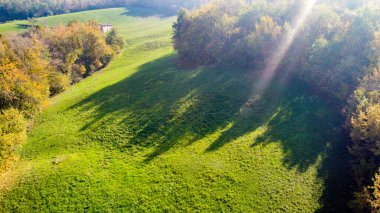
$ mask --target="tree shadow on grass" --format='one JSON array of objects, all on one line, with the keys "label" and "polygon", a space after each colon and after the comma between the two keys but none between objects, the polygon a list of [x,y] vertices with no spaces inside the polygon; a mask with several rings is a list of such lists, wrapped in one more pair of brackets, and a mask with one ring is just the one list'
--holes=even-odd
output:
[{"label": "tree shadow on grass", "polygon": [[286,155],[284,159],[284,165],[290,168],[295,168],[300,172],[305,172],[310,166],[320,161],[321,166],[318,171],[318,177],[324,180],[324,191],[320,201],[323,207],[318,212],[350,212],[347,206],[347,201],[351,199],[349,186],[351,186],[353,180],[350,173],[349,156],[347,150],[349,143],[349,138],[341,127],[344,118],[336,113],[335,107],[331,106],[331,110],[320,110],[323,109],[329,109],[328,103],[307,97],[300,97],[281,106],[273,117],[267,123],[267,131],[252,144],[252,147],[268,145],[272,143],[280,143]]},{"label": "tree shadow on grass", "polygon": [[285,153],[284,164],[290,169],[295,168],[300,172],[304,172],[318,161],[322,161],[319,176],[325,180],[326,189],[321,199],[324,208],[320,211],[338,211],[344,209],[348,193],[348,157],[346,145],[342,140],[345,136],[340,127],[343,121],[333,104],[325,101],[315,95],[302,83],[295,81],[288,85],[276,79],[265,94],[258,98],[251,94],[255,80],[255,75],[230,68],[214,68],[190,70],[180,70],[176,68],[173,54],[155,61],[142,65],[135,74],[90,96],[72,107],[85,111],[94,112],[89,114],[90,121],[82,129],[84,137],[89,141],[97,141],[109,148],[133,152],[148,147],[154,150],[146,156],[146,163],[176,147],[186,146],[232,124],[231,128],[224,132],[205,152],[215,151],[238,138],[256,130],[265,124],[267,131],[253,143],[252,147],[263,146],[273,143],[280,143]]},{"label": "tree shadow on grass", "polygon": [[300,94],[300,91],[311,91],[306,85],[300,84],[290,86],[284,97],[289,99],[283,102],[273,115],[267,122],[267,131],[253,143],[252,147],[268,145],[272,143],[280,143],[286,155],[284,159],[284,165],[290,168],[295,168],[300,172],[306,172],[310,166],[315,164],[319,161],[321,165],[318,171],[318,177],[324,180],[324,191],[320,201],[323,207],[318,212],[350,212],[346,202],[351,199],[349,186],[351,186],[353,180],[351,176],[349,162],[350,160],[347,148],[349,144],[349,140],[348,136],[342,127],[344,117],[338,113],[339,107],[336,105],[334,100],[330,100],[325,97],[312,96],[312,91],[307,94]]},{"label": "tree shadow on grass", "polygon": [[17,28],[20,29],[27,29],[32,27],[34,25],[26,24],[17,24]]},{"label": "tree shadow on grass", "polygon": [[[135,146],[146,147],[155,147],[156,151],[148,156],[148,161],[164,153],[174,146],[189,144],[212,133],[229,122],[247,100],[251,86],[248,80],[238,71],[228,72],[218,69],[177,70],[172,55],[141,66],[138,72],[114,85],[108,87],[94,94],[72,107],[82,109],[79,111],[95,111],[95,115],[91,115],[90,121],[81,129],[91,141],[101,141],[105,145],[115,147],[123,151]],[[178,140],[185,143],[177,144]]]},{"label": "tree shadow on grass", "polygon": [[334,100],[316,94],[304,83],[298,80],[293,79],[290,84],[286,85],[286,90],[281,90],[285,85],[272,85],[264,95],[258,99],[251,102],[250,106],[243,108],[246,113],[241,113],[233,118],[233,125],[218,138],[206,151],[215,151],[222,147],[226,144],[250,132],[261,126],[265,126],[266,131],[253,142],[252,147],[261,147],[269,145],[273,143],[280,143],[285,155],[283,160],[283,164],[290,169],[294,168],[301,173],[305,172],[313,165],[319,162],[321,166],[318,171],[318,177],[324,180],[324,191],[320,201],[323,207],[318,212],[351,212],[346,203],[351,199],[350,188],[353,180],[350,172],[349,157],[347,149],[349,142],[348,136],[342,127],[344,117],[339,114],[339,107]]}]

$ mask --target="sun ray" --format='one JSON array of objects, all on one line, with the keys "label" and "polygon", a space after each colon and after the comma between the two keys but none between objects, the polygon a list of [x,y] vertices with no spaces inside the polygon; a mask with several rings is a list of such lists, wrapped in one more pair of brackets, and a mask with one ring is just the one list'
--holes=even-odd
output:
[{"label": "sun ray", "polygon": [[304,4],[299,14],[296,18],[296,21],[293,28],[291,28],[286,37],[281,43],[278,48],[274,53],[268,60],[268,66],[263,70],[258,84],[255,88],[254,94],[259,97],[262,95],[270,84],[278,69],[280,65],[296,38],[296,37],[301,30],[305,23],[313,8],[317,1],[318,0],[307,0]]}]

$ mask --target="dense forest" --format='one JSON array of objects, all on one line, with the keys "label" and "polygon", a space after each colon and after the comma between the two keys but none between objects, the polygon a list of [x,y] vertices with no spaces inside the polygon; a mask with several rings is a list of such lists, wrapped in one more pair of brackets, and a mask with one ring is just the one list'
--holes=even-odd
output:
[{"label": "dense forest", "polygon": [[175,47],[179,55],[179,63],[183,66],[219,66],[227,64],[262,73],[262,84],[256,92],[262,92],[275,74],[286,75],[290,74],[307,82],[318,91],[336,100],[342,108],[347,120],[346,128],[350,133],[352,140],[349,150],[353,157],[352,168],[356,182],[355,191],[355,200],[350,204],[355,210],[365,212],[380,212],[380,112],[380,6],[377,1],[308,1],[231,1],[214,2],[192,12],[185,10],[180,11],[177,22],[173,25]]},{"label": "dense forest", "polygon": [[37,26],[30,29],[26,32],[22,34],[16,34],[12,33],[0,35],[0,122],[0,171],[7,167],[8,163],[16,156],[14,152],[16,147],[23,144],[26,139],[27,121],[35,116],[46,105],[48,98],[57,94],[65,90],[70,85],[78,82],[83,78],[88,76],[107,65],[115,54],[121,51],[124,45],[124,42],[115,29],[109,32],[105,37],[100,30],[98,23],[91,21],[87,23],[72,22],[66,26],[60,26],[53,28],[44,28]]},{"label": "dense forest", "polygon": [[83,0],[79,1],[75,0],[64,0],[66,1],[55,0],[0,0],[0,22],[12,20],[19,20],[29,18],[60,14],[78,11],[92,9],[106,8],[111,7],[124,6],[124,0]]},{"label": "dense forest", "polygon": [[57,0],[0,0],[0,22],[3,22],[13,20],[18,20],[36,17],[61,14],[79,11],[94,9],[117,7],[130,6],[153,8],[157,9],[158,11],[173,15],[182,7],[191,9],[211,0],[196,0],[192,1],[170,0],[94,0],[67,0],[63,1]]}]

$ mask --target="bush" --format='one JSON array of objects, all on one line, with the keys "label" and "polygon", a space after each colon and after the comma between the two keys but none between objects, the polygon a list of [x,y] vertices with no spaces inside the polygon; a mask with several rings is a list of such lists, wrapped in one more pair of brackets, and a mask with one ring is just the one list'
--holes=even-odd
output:
[{"label": "bush", "polygon": [[122,50],[125,44],[123,39],[119,34],[116,29],[113,28],[106,36],[106,41],[107,45],[110,45],[115,52],[118,53]]},{"label": "bush", "polygon": [[26,140],[27,123],[22,114],[18,110],[14,109],[8,109],[0,113],[0,171],[4,171],[9,165],[9,163],[17,158],[15,152],[17,148],[23,144]]},{"label": "bush", "polygon": [[371,186],[363,187],[365,188],[361,191],[354,194],[355,200],[350,203],[349,206],[357,212],[365,212],[378,213],[380,210],[380,173],[376,173],[374,176],[373,183]]},{"label": "bush", "polygon": [[[47,44],[51,58],[51,65],[59,72],[72,77],[71,83],[75,83],[82,78],[90,75],[94,72],[107,65],[114,54],[112,48],[112,44],[108,45],[103,35],[99,29],[99,24],[93,21],[86,22],[88,23],[72,22],[65,26],[60,26],[52,29],[48,28],[44,28],[40,30],[35,31],[36,37],[40,37],[43,42]],[[114,45],[117,45],[118,38],[116,32],[113,39]],[[86,69],[83,73],[83,67]]]},{"label": "bush", "polygon": [[51,72],[49,76],[50,84],[50,96],[54,96],[66,90],[70,85],[70,81],[68,76],[58,72]]}]

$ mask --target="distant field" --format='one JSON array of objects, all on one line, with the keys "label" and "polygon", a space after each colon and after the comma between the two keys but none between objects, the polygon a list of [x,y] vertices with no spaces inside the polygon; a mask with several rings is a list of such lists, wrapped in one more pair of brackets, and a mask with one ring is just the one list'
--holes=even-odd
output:
[{"label": "distant field", "polygon": [[[74,20],[85,21],[94,20],[100,23],[110,23],[116,26],[123,35],[131,36],[131,40],[135,37],[141,37],[147,34],[146,30],[150,30],[149,34],[163,34],[163,30],[165,30],[167,34],[171,28],[168,28],[169,24],[165,25],[161,24],[162,20],[171,20],[166,23],[170,23],[174,21],[173,17],[161,18],[159,14],[156,14],[148,9],[136,8],[130,8],[129,10],[122,8],[115,8],[111,9],[106,9],[87,11],[68,14],[46,17],[35,19],[35,22],[44,26],[55,26],[61,24],[66,24]],[[14,21],[9,23],[0,24],[0,33],[12,31],[24,31],[31,23],[28,21]],[[144,19],[150,20],[148,22]]]},{"label": "distant field", "polygon": [[[254,74],[230,68],[222,68],[182,70],[177,68],[171,41],[171,26],[176,17],[161,17],[148,10],[133,8],[129,11],[120,8],[76,13],[37,19],[50,26],[76,19],[83,20],[94,19],[100,23],[113,23],[125,37],[128,44],[126,50],[105,69],[71,88],[64,93],[52,99],[51,104],[37,119],[27,144],[20,151],[21,159],[14,169],[0,178],[0,212],[79,212],[172,211],[311,212],[319,210],[341,210],[345,208],[347,185],[347,166],[346,139],[341,127],[343,120],[333,103],[323,101],[300,82],[276,79],[262,98],[256,98],[252,92],[258,78]],[[0,32],[22,30],[21,24],[26,22],[13,22],[0,25]]]}]

